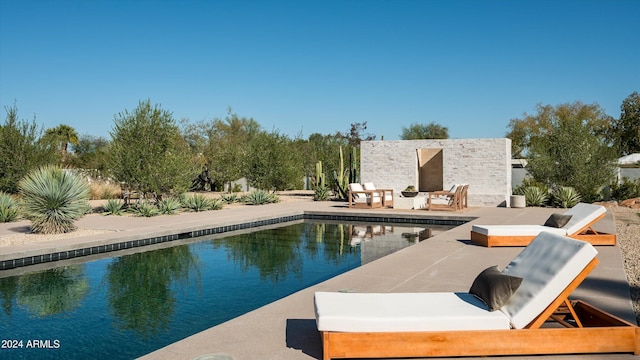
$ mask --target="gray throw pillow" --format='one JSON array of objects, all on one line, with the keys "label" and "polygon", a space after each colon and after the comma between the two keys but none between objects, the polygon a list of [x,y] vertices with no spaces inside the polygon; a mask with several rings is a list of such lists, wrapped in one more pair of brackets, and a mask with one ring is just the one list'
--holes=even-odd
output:
[{"label": "gray throw pillow", "polygon": [[504,274],[499,270],[497,266],[493,266],[484,270],[477,276],[472,285],[469,292],[482,300],[488,307],[490,311],[495,311],[502,307],[510,298],[518,288],[522,282],[522,278]]},{"label": "gray throw pillow", "polygon": [[573,215],[566,215],[557,213],[553,213],[546,221],[544,224],[544,226],[559,228],[561,228],[567,224],[570,220],[572,216]]}]

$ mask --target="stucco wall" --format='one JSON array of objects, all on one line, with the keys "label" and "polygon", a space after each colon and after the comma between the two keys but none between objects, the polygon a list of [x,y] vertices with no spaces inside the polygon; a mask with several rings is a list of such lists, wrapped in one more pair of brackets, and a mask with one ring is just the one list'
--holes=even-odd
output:
[{"label": "stucco wall", "polygon": [[470,206],[508,206],[509,198],[511,191],[511,140],[504,138],[496,139],[467,139],[421,140],[374,141],[362,141],[361,146],[361,182],[372,182],[379,188],[391,188],[398,194],[409,185],[418,186],[418,160],[417,149],[436,149],[441,148],[443,152],[443,188],[447,190],[454,184],[465,183],[469,184],[468,198]]}]

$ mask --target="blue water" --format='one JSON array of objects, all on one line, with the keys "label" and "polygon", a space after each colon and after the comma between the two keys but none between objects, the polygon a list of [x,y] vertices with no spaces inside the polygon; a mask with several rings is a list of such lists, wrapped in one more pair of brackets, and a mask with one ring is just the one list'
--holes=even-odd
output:
[{"label": "blue water", "polygon": [[99,260],[16,276],[0,278],[0,359],[131,359],[148,353],[359,266],[363,263],[416,242],[415,227],[387,226],[351,227],[347,225],[304,222],[273,229],[195,242],[185,245]]}]

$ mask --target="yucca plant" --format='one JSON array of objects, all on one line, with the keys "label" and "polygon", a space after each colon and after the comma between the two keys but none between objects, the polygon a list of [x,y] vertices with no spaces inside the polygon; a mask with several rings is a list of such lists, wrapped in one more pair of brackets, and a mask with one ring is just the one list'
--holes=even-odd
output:
[{"label": "yucca plant", "polygon": [[186,196],[182,198],[182,206],[190,211],[198,212],[203,211],[210,210],[212,205],[212,199],[207,198],[200,194],[195,194],[190,196]]},{"label": "yucca plant", "polygon": [[541,206],[545,204],[548,199],[548,191],[547,189],[535,186],[530,186],[525,188],[521,191],[525,197],[527,207],[528,206]]},{"label": "yucca plant", "polygon": [[90,188],[88,183],[82,178],[69,171],[56,166],[45,166],[27,174],[19,183],[19,188],[22,200],[22,210],[25,218],[32,222],[31,228],[33,232],[47,234],[66,233],[75,229],[74,222],[82,217],[91,209],[88,203],[90,196]]},{"label": "yucca plant", "polygon": [[170,215],[174,214],[181,208],[181,204],[179,200],[175,198],[171,197],[167,197],[169,198],[165,198],[158,202],[157,207],[159,211],[161,214]]},{"label": "yucca plant", "polygon": [[9,194],[0,191],[0,223],[3,223],[16,221],[19,215],[19,208],[18,204],[14,198]]},{"label": "yucca plant", "polygon": [[124,202],[121,200],[113,199],[109,199],[104,206],[104,209],[103,214],[106,215],[121,215],[124,211]]},{"label": "yucca plant", "polygon": [[581,198],[580,194],[572,187],[565,186],[561,186],[556,188],[552,193],[553,201],[555,205],[563,208],[570,208],[574,206],[580,202]]},{"label": "yucca plant", "polygon": [[244,199],[244,203],[248,205],[261,205],[266,204],[275,203],[279,202],[279,197],[276,195],[263,190],[255,190],[245,195]]},{"label": "yucca plant", "polygon": [[146,217],[152,217],[158,215],[160,212],[156,206],[152,203],[148,201],[143,201],[130,208],[130,211],[137,216]]}]

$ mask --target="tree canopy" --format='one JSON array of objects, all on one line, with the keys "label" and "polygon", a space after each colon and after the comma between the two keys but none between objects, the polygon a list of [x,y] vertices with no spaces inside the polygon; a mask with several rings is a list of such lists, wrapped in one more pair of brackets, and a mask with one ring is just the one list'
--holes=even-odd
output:
[{"label": "tree canopy", "polygon": [[171,193],[178,194],[186,190],[190,184],[192,179],[198,171],[188,146],[182,137],[171,113],[162,109],[159,105],[152,106],[150,100],[139,102],[138,107],[131,112],[126,110],[116,115],[114,121],[115,125],[111,133],[112,141],[109,164],[113,175],[118,181],[122,181],[144,193],[166,194]]},{"label": "tree canopy", "polygon": [[511,124],[521,137],[520,150],[525,152],[528,163],[527,168],[530,175],[537,181],[545,184],[550,187],[563,186],[573,186],[587,202],[596,199],[601,188],[609,183],[613,179],[616,155],[615,149],[607,138],[605,129],[610,120],[597,105],[585,105],[579,102],[564,104],[556,106],[539,106],[537,115],[527,115],[521,120],[512,120]]},{"label": "tree canopy", "polygon": [[620,119],[615,122],[613,128],[614,135],[613,137],[619,150],[622,155],[627,155],[640,152],[640,95],[638,92],[634,92],[622,101]]},{"label": "tree canopy", "polygon": [[401,137],[402,140],[431,139],[449,139],[448,128],[434,122],[428,124],[424,124],[414,123],[407,127],[403,127]]}]

